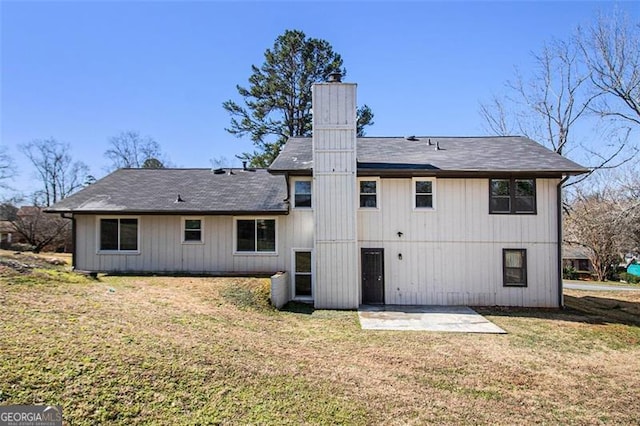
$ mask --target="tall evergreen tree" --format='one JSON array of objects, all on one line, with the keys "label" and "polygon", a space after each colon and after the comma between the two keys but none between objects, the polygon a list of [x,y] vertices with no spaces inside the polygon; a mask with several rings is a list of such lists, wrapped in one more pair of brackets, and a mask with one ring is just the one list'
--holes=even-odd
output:
[{"label": "tall evergreen tree", "polygon": [[[334,72],[346,73],[341,56],[333,51],[332,47],[326,40],[307,38],[303,31],[288,30],[277,38],[272,48],[265,51],[265,61],[260,68],[252,64],[252,74],[249,78],[249,89],[238,85],[237,89],[244,102],[244,107],[231,100],[224,102],[223,106],[231,115],[231,126],[225,130],[238,137],[250,136],[256,148],[253,153],[243,153],[241,157],[250,161],[252,166],[265,167],[271,164],[288,138],[298,136],[310,136],[312,128],[311,108],[312,104],[311,85],[316,82],[324,81],[327,75]],[[363,135],[365,126],[373,124],[373,113],[369,107],[365,105],[358,109],[358,134]]]}]

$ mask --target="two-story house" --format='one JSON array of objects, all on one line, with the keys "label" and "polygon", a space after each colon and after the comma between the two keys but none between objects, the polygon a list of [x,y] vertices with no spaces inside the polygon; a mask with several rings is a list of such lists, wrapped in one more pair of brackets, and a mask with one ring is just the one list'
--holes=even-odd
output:
[{"label": "two-story house", "polygon": [[561,255],[561,183],[569,176],[586,172],[585,168],[524,137],[356,137],[356,85],[337,81],[313,85],[313,137],[290,139],[269,169],[120,169],[47,210],[73,218],[75,241],[74,265],[77,269],[98,272],[129,272],[239,274],[286,272],[289,299],[313,302],[316,308],[352,309],[364,304],[494,305],[552,307],[562,306]]}]

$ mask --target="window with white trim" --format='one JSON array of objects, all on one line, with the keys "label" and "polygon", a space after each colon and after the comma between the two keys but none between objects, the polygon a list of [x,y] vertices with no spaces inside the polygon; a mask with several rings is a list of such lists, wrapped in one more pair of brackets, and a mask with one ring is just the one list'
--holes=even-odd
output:
[{"label": "window with white trim", "polygon": [[307,298],[312,297],[312,255],[311,251],[296,251],[294,253],[294,293],[296,298]]},{"label": "window with white trim", "polygon": [[276,253],[276,219],[243,219],[236,219],[236,252],[241,253]]},{"label": "window with white trim", "polygon": [[182,219],[182,243],[203,243],[203,218],[187,217]]},{"label": "window with white trim", "polygon": [[378,208],[378,180],[374,179],[359,179],[359,204],[360,208]]},{"label": "window with white trim", "polygon": [[100,218],[99,223],[99,251],[110,252],[138,252],[139,229],[137,218]]},{"label": "window with white trim", "polygon": [[305,179],[303,180],[294,180],[294,208],[312,208],[312,184],[311,180]]},{"label": "window with white trim", "polygon": [[413,203],[414,209],[435,209],[435,185],[436,183],[434,178],[413,178]]}]

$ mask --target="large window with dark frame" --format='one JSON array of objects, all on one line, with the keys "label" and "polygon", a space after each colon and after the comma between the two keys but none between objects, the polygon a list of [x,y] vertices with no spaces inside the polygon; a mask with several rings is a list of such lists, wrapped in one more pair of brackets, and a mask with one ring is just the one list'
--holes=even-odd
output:
[{"label": "large window with dark frame", "polygon": [[276,223],[275,219],[236,219],[236,251],[244,253],[276,253]]},{"label": "large window with dark frame", "polygon": [[527,272],[526,249],[503,249],[503,286],[512,286],[527,287]]},{"label": "large window with dark frame", "polygon": [[294,182],[294,208],[312,208],[312,182],[309,180],[299,180]]},{"label": "large window with dark frame", "polygon": [[502,179],[491,179],[489,184],[490,190],[489,212],[492,214],[536,214],[536,179],[506,178]]},{"label": "large window with dark frame", "polygon": [[134,252],[138,250],[138,218],[100,218],[100,251],[109,251]]}]

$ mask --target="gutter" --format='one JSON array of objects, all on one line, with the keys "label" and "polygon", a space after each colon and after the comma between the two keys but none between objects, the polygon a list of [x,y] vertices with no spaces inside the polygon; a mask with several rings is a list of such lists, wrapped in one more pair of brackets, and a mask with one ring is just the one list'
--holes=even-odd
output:
[{"label": "gutter", "polygon": [[558,274],[558,304],[560,309],[564,308],[563,297],[563,277],[562,254],[562,240],[563,236],[562,229],[562,186],[571,176],[565,176],[557,185],[557,252],[558,260],[557,264]]},{"label": "gutter", "polygon": [[[58,210],[46,209],[45,213],[58,213],[62,215],[67,214],[110,215],[150,215],[154,216],[163,215],[167,216],[180,215],[186,216],[191,215],[229,216],[255,216],[257,215],[266,216],[289,215],[288,209],[270,210],[261,210],[251,211],[247,210],[241,211],[234,210],[226,211],[180,210],[161,211],[161,210],[100,210]],[[65,217],[69,219],[72,217]]]}]

